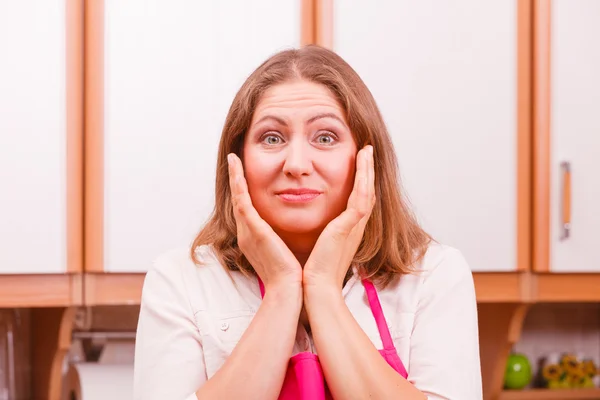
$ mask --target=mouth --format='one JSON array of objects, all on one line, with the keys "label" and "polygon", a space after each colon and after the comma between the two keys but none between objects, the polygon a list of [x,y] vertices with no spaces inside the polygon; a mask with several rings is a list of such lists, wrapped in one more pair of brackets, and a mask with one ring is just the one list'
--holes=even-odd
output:
[{"label": "mouth", "polygon": [[278,192],[276,192],[276,196],[285,202],[296,203],[310,202],[319,196],[321,192],[316,190],[308,189],[300,188],[302,189],[288,189]]}]

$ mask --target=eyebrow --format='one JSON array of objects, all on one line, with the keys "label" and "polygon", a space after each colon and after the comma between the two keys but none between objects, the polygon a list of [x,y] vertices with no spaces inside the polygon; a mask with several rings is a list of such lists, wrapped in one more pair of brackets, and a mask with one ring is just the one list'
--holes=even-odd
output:
[{"label": "eyebrow", "polygon": [[[334,119],[338,121],[346,127],[346,123],[339,117],[333,113],[321,113],[310,118],[306,122],[310,124],[320,119],[329,118]],[[271,119],[282,125],[287,126],[288,124],[285,120],[279,117],[272,115],[266,115],[261,118],[252,125],[256,125],[266,120]]]},{"label": "eyebrow", "polygon": [[273,120],[282,125],[286,126],[288,125],[286,121],[283,119],[282,118],[271,115],[266,115],[258,120],[252,125],[256,125],[266,120],[272,119]]},{"label": "eyebrow", "polygon": [[336,120],[346,127],[346,123],[339,117],[336,114],[332,113],[322,113],[310,118],[307,122],[309,124],[314,122],[317,120],[325,118],[331,118]]}]

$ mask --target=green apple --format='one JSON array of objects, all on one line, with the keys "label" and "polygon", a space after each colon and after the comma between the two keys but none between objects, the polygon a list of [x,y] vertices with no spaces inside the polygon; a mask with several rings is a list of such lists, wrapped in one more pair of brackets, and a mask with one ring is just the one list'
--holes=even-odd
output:
[{"label": "green apple", "polygon": [[509,356],[506,367],[504,382],[505,388],[510,389],[523,389],[528,385],[532,378],[531,366],[526,356],[522,354],[514,353]]}]

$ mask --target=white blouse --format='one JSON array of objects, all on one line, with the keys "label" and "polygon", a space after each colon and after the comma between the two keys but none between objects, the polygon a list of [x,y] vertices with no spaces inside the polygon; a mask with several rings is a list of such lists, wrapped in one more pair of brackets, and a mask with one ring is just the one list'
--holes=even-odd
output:
[{"label": "white blouse", "polygon": [[[256,278],[247,278],[239,272],[228,271],[219,263],[209,247],[203,246],[197,253],[206,265],[198,266],[191,261],[188,249],[173,250],[159,257],[145,279],[138,325],[135,354],[134,400],[197,400],[195,393],[223,364],[246,329],[261,303],[260,289]],[[482,393],[476,300],[472,273],[461,253],[453,247],[432,243],[415,274],[400,276],[378,293],[384,314],[398,353],[408,372],[408,380],[431,399],[474,400],[482,399]],[[354,275],[344,287],[342,292],[349,310],[378,350],[382,348],[382,343],[361,281]],[[307,350],[316,351],[311,337],[299,328],[293,354]]]}]

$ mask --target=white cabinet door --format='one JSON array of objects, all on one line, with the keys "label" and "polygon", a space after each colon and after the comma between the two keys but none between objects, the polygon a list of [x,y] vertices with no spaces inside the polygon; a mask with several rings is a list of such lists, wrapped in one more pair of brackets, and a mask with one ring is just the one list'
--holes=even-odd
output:
[{"label": "white cabinet door", "polygon": [[0,253],[0,274],[59,273],[68,271],[67,208],[67,184],[68,178],[67,163],[67,77],[66,14],[67,8],[65,0],[33,0],[27,1],[7,0],[0,2]]},{"label": "white cabinet door", "polygon": [[[550,35],[550,177],[550,270],[554,272],[600,272],[600,253],[598,249],[600,229],[600,156],[600,43],[600,2],[593,0],[552,0]],[[563,193],[564,175],[561,168],[563,162],[569,163],[571,179],[571,202],[570,229],[568,237],[564,237],[563,223],[570,218],[563,219]]]},{"label": "white cabinet door", "polygon": [[241,0],[214,1],[178,0],[105,0],[104,8],[103,119],[103,232],[102,269],[106,272],[146,272],[157,255],[174,247],[189,245],[211,212],[214,204],[214,183],[217,150],[224,119],[235,94],[247,76],[269,56],[279,50],[300,45],[300,2],[272,0],[249,1]]},{"label": "white cabinet door", "polygon": [[358,72],[372,92],[381,110],[393,139],[399,162],[404,187],[423,226],[435,239],[462,250],[474,271],[511,271],[517,268],[517,7],[516,1],[484,1],[476,0],[444,1],[430,0],[408,1],[333,0],[333,48]]}]

